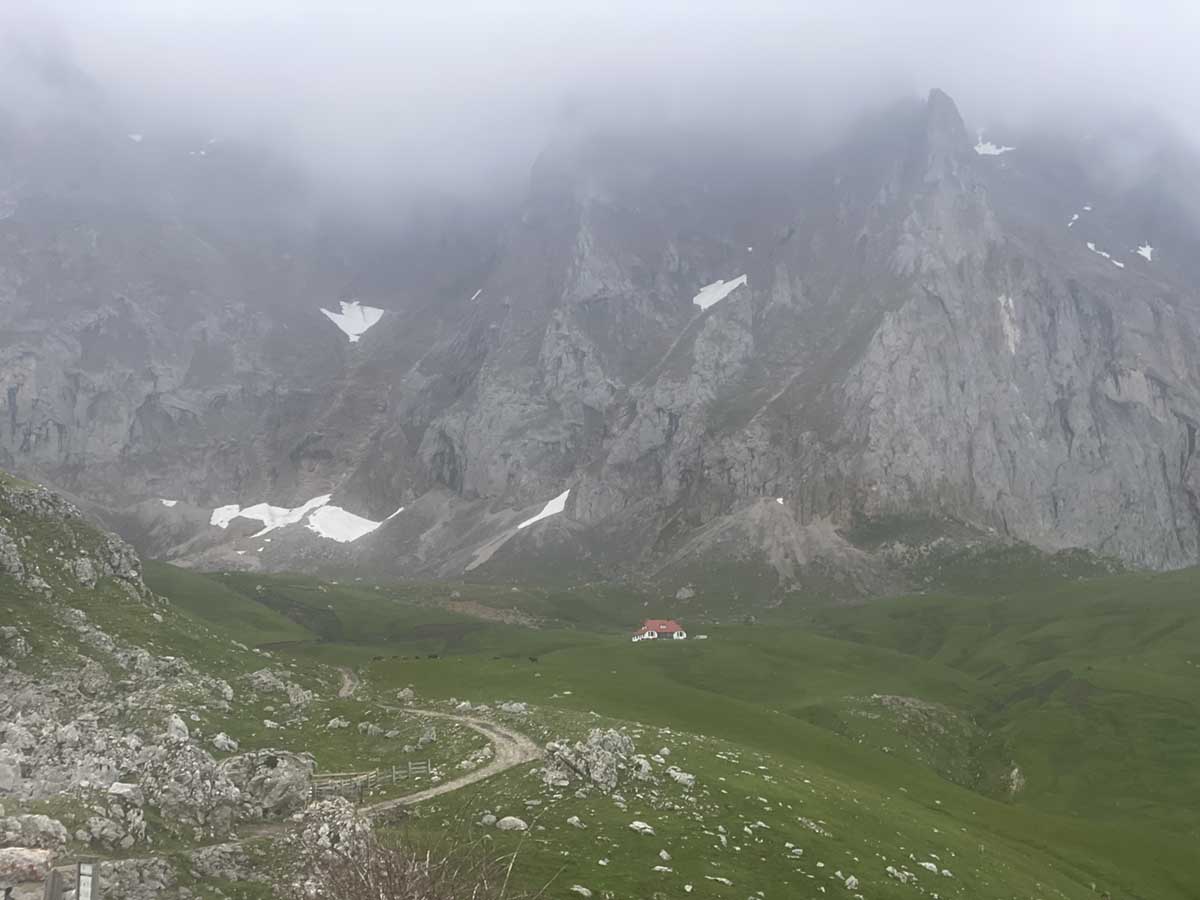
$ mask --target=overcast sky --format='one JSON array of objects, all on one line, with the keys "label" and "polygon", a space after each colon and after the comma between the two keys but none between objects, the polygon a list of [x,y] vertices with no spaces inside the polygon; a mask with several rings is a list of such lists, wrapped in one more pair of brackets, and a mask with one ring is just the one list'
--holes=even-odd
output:
[{"label": "overcast sky", "polygon": [[[938,85],[954,96],[973,127],[1084,104],[1128,110],[1149,105],[1190,131],[1200,123],[1196,54],[1200,41],[1200,4],[1061,0],[1042,2],[963,0],[831,3],[785,2],[510,0],[506,2],[310,0],[0,0],[0,47],[32,47],[73,60],[138,128],[149,131],[166,117],[220,135],[267,137],[317,170],[370,179],[402,176],[417,182],[466,184],[523,169],[569,109],[627,124],[649,116],[766,136],[835,126],[864,105],[897,95],[917,96]],[[0,104],[32,104],[34,90],[10,74],[0,86]]]}]

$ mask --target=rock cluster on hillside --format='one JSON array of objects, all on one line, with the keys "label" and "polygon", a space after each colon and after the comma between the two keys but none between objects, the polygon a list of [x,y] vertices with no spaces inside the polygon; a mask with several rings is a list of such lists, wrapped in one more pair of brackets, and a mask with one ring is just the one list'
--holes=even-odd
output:
[{"label": "rock cluster on hillside", "polygon": [[[549,742],[546,747],[546,763],[542,770],[542,780],[547,786],[562,788],[579,781],[586,787],[594,787],[605,793],[611,793],[616,790],[622,778],[628,777],[638,781],[649,781],[656,777],[653,763],[663,764],[665,760],[661,753],[650,756],[636,752],[634,741],[629,735],[615,729],[593,729],[586,739],[569,744],[562,741]],[[684,786],[691,787],[695,777],[672,766],[666,769],[667,775]]]},{"label": "rock cluster on hillside", "polygon": [[[162,624],[175,612],[143,584],[136,556],[121,540],[95,532],[71,505],[40,489],[2,488],[0,522],[6,529],[1,577],[25,596],[18,625],[0,625],[0,803],[10,799],[17,808],[52,799],[55,815],[0,811],[0,877],[37,880],[63,850],[143,855],[163,838],[202,841],[228,837],[236,822],[288,816],[307,804],[314,764],[311,756],[280,750],[260,750],[238,754],[237,742],[222,732],[210,738],[201,733],[197,711],[228,713],[238,696],[227,680],[204,673],[182,657],[162,655],[98,624],[95,617],[115,606],[136,619]],[[107,895],[147,899],[177,885],[174,865],[165,859],[128,859],[105,865]],[[279,689],[298,710],[311,701],[311,694],[287,676],[260,669],[241,692],[249,698]],[[218,762],[205,744],[231,755]]]}]

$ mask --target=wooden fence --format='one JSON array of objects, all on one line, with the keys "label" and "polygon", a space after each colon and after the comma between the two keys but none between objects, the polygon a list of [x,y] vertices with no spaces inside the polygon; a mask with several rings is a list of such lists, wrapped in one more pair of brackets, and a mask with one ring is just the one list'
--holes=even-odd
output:
[{"label": "wooden fence", "polygon": [[428,759],[361,772],[326,773],[314,775],[310,793],[313,800],[331,796],[340,796],[361,803],[364,798],[381,786],[399,783],[415,775],[430,775],[432,770]]}]

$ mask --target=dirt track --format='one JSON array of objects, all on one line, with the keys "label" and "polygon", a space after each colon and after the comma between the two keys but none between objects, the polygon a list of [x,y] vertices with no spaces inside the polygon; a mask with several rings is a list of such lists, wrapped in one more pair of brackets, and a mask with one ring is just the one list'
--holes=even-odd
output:
[{"label": "dirt track", "polygon": [[396,807],[412,805],[459,789],[486,779],[516,766],[536,760],[541,757],[541,750],[530,738],[508,727],[482,719],[433,711],[393,707],[383,708],[408,714],[444,719],[461,723],[483,735],[491,742],[494,750],[494,757],[488,764],[459,777],[405,796],[384,801],[363,808],[362,812],[368,815],[374,815]]}]

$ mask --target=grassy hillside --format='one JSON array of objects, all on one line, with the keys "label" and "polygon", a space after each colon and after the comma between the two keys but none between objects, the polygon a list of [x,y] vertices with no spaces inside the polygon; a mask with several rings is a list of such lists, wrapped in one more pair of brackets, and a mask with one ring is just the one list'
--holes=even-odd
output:
[{"label": "grassy hillside", "polygon": [[[1200,627],[1195,610],[1200,578],[1196,572],[1053,581],[1001,596],[981,593],[907,597],[854,607],[797,608],[769,625],[700,625],[708,640],[632,646],[623,625],[648,613],[645,597],[590,585],[569,590],[477,586],[325,584],[310,579],[182,574],[154,567],[150,579],[159,591],[175,590],[193,613],[253,628],[298,661],[313,658],[355,666],[378,695],[412,684],[423,698],[523,701],[536,705],[528,727],[578,738],[596,723],[617,722],[663,738],[708,792],[689,821],[647,794],[642,815],[599,798],[544,797],[527,773],[512,773],[441,804],[418,828],[430,835],[463,830],[484,809],[547,816],[544,832],[531,833],[518,877],[530,885],[548,878],[616,891],[618,896],[678,895],[680,883],[654,871],[644,838],[628,830],[629,820],[658,814],[676,873],[693,879],[693,896],[729,896],[830,883],[828,870],[854,874],[872,897],[912,897],[915,887],[885,874],[886,865],[903,862],[943,897],[1093,896],[1092,883],[1124,898],[1189,898],[1200,873],[1190,848],[1200,832],[1200,773],[1193,761],[1200,723]],[[721,872],[735,887],[705,879],[717,820],[729,830],[753,826],[741,851],[722,850]],[[444,607],[460,601],[535,617],[541,628],[491,621]],[[908,854],[954,859],[954,877],[929,883]],[[821,856],[822,866],[798,864],[786,842]],[[584,834],[561,823],[576,814],[596,828]],[[830,840],[799,822],[799,814],[836,836]],[[598,866],[600,837],[611,850],[608,866]],[[743,760],[732,772],[716,753]]]}]

